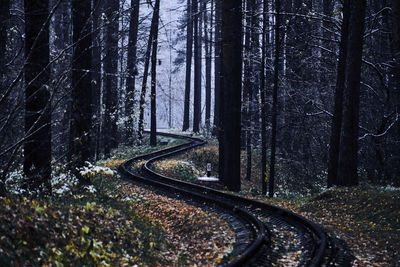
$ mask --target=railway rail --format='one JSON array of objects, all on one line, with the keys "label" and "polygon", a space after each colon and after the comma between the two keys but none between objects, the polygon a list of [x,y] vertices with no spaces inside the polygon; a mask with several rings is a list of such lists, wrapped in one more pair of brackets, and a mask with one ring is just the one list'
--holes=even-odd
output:
[{"label": "railway rail", "polygon": [[[186,140],[186,142],[163,150],[132,158],[121,165],[119,169],[125,179],[130,179],[159,188],[168,192],[177,194],[181,197],[186,198],[206,206],[212,206],[224,211],[224,215],[236,233],[236,241],[231,255],[233,260],[220,262],[225,266],[270,266],[275,264],[285,266],[321,266],[342,265],[335,247],[330,238],[321,227],[301,216],[282,208],[262,202],[250,199],[208,187],[165,176],[154,171],[151,166],[154,162],[186,151],[205,144],[206,142],[197,138],[166,133],[158,133],[158,135]],[[145,161],[141,168],[136,169],[132,167],[134,162]]]}]

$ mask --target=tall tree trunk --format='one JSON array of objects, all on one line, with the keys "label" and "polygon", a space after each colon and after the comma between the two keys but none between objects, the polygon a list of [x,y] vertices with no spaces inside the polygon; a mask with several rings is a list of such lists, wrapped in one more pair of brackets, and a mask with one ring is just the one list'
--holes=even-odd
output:
[{"label": "tall tree trunk", "polygon": [[252,154],[254,123],[256,117],[254,112],[255,106],[254,95],[255,95],[259,85],[259,64],[254,60],[259,58],[258,48],[259,50],[259,40],[257,30],[258,25],[258,21],[256,12],[258,7],[255,0],[249,0],[247,5],[249,19],[248,24],[249,37],[248,58],[248,66],[249,70],[248,71],[249,79],[247,95],[247,107],[246,111],[247,115],[246,147],[247,157],[247,162],[246,179],[249,180],[251,179],[252,167]]},{"label": "tall tree trunk", "polygon": [[[396,0],[392,0],[392,36],[393,36],[392,47],[393,47],[395,63],[393,72],[394,74],[394,83],[393,81],[394,87],[392,91],[397,92],[395,101],[398,114],[400,111],[400,1]],[[400,137],[400,123],[397,123],[397,132]]]},{"label": "tall tree trunk", "polygon": [[[6,51],[7,35],[9,22],[10,6],[10,1],[8,0],[0,0],[0,7],[1,5],[0,14],[0,96],[2,96],[5,85],[5,81],[6,67],[5,68],[6,60]],[[4,183],[0,179],[0,196],[3,196],[5,194],[6,190]]]},{"label": "tall tree trunk", "polygon": [[156,146],[157,142],[156,135],[156,71],[157,61],[158,39],[158,27],[160,4],[160,0],[156,0],[154,10],[155,16],[154,35],[152,39],[153,40],[152,45],[152,53],[151,62],[152,66],[151,71],[151,93],[150,97],[151,101],[151,124],[150,145],[152,146]]},{"label": "tall tree trunk", "polygon": [[194,98],[193,121],[193,132],[197,133],[200,131],[201,113],[201,97],[202,75],[202,8],[201,3],[199,6],[199,0],[193,0],[193,13],[195,17],[194,20]]},{"label": "tall tree trunk", "polygon": [[266,111],[266,107],[267,103],[266,98],[266,84],[265,80],[266,80],[265,74],[266,48],[267,41],[266,39],[268,34],[267,32],[267,28],[269,24],[267,13],[268,11],[268,0],[263,0],[263,19],[262,34],[261,36],[262,40],[262,44],[261,48],[262,52],[261,57],[261,82],[260,86],[261,106],[261,154],[262,152],[261,159],[261,175],[262,195],[266,195],[267,185],[267,149],[266,116],[267,116]]},{"label": "tall tree trunk", "polygon": [[358,151],[359,117],[361,67],[362,59],[362,51],[364,31],[365,18],[366,0],[350,1],[350,13],[349,34],[347,58],[346,76],[343,121],[343,125],[341,137],[341,144],[339,156],[339,168],[337,181],[332,182],[335,185],[350,186],[358,184],[358,176],[357,172],[358,162]]},{"label": "tall tree trunk", "polygon": [[10,0],[0,0],[0,7],[1,5],[0,12],[0,92],[2,92],[3,88],[3,83],[5,79],[5,75],[6,71],[5,67],[6,61],[5,57],[6,55],[5,51],[6,51],[7,34],[8,30],[9,21],[10,9]]},{"label": "tall tree trunk", "polygon": [[[211,39],[212,41],[212,34],[210,30],[209,32],[209,26],[211,30],[213,26],[212,23],[212,12],[209,17],[206,3],[204,0],[203,4],[204,20],[204,29],[205,43],[205,47],[206,69],[206,83],[205,87],[206,93],[206,98],[205,100],[206,104],[205,125],[206,123],[207,135],[210,130],[211,108],[211,67],[212,59],[211,61],[212,44]],[[211,8],[212,6],[213,2],[211,0]],[[210,23],[210,26],[207,24]]]},{"label": "tall tree trunk", "polygon": [[[393,0],[391,1],[392,9],[392,32],[393,44],[392,42],[394,52],[395,54],[395,58],[397,65],[397,67],[399,67],[400,61],[400,2],[397,0]],[[398,82],[397,85],[399,85]]]},{"label": "tall tree trunk", "polygon": [[242,118],[244,127],[243,127],[241,135],[242,142],[241,143],[242,148],[248,150],[247,142],[247,138],[249,129],[249,96],[251,89],[251,72],[250,55],[251,51],[250,47],[251,39],[251,17],[250,13],[252,0],[247,0],[243,2],[244,14],[244,18],[245,23],[244,28],[244,47],[243,51],[244,71],[243,83],[242,106],[242,112],[243,116]]},{"label": "tall tree trunk", "polygon": [[128,144],[133,145],[134,139],[134,109],[135,87],[135,77],[137,74],[137,68],[136,64],[137,60],[137,44],[138,34],[139,16],[139,12],[140,0],[131,0],[131,12],[129,28],[129,36],[128,47],[127,64],[128,76],[126,82],[127,93],[126,98],[126,114],[127,119],[126,126],[126,137]]},{"label": "tall tree trunk", "polygon": [[340,138],[341,130],[342,126],[343,104],[343,94],[345,85],[346,65],[347,53],[348,33],[350,12],[349,11],[349,0],[343,0],[343,19],[341,29],[341,38],[339,50],[339,60],[337,68],[337,74],[335,92],[335,100],[331,131],[329,149],[328,176],[328,187],[332,186],[335,180],[337,182],[338,162],[339,158]]},{"label": "tall tree trunk", "polygon": [[26,63],[24,67],[24,72],[26,85],[25,90],[25,130],[26,140],[24,144],[24,172],[27,177],[27,185],[30,191],[38,190],[42,193],[47,194],[51,194],[51,186],[50,182],[51,176],[51,109],[49,79],[50,75],[49,62],[49,36],[48,1],[36,1],[24,0],[25,22],[25,57]]},{"label": "tall tree trunk", "polygon": [[272,118],[271,141],[271,149],[270,166],[269,189],[269,196],[271,199],[274,195],[275,176],[276,146],[277,124],[277,113],[278,95],[279,77],[280,45],[280,41],[281,35],[280,37],[281,15],[280,17],[281,1],[279,0],[275,0],[276,15],[275,36],[275,47],[274,70],[274,80],[272,106]]},{"label": "tall tree trunk", "polygon": [[102,49],[102,42],[101,37],[103,29],[101,16],[103,9],[104,0],[93,0],[93,31],[92,40],[93,44],[92,53],[92,109],[93,116],[92,139],[92,156],[96,161],[100,153],[101,127],[102,118],[101,117],[101,106],[102,72],[102,61],[101,57]]},{"label": "tall tree trunk", "polygon": [[219,131],[219,123],[220,119],[219,118],[221,113],[220,110],[220,99],[221,91],[220,93],[221,83],[221,68],[222,58],[221,51],[222,53],[221,38],[221,29],[222,25],[221,20],[222,5],[221,1],[217,0],[215,2],[215,41],[214,52],[215,56],[214,63],[214,123],[213,121],[214,127],[214,131],[213,135],[217,135]]},{"label": "tall tree trunk", "polygon": [[92,114],[92,96],[91,83],[92,79],[91,72],[91,61],[92,33],[91,24],[89,20],[91,13],[91,5],[90,1],[72,1],[73,41],[75,44],[72,60],[72,115],[70,129],[71,155],[71,166],[73,171],[82,182],[88,182],[79,173],[79,168],[85,165],[85,161],[89,160],[91,156],[90,149],[90,137]]},{"label": "tall tree trunk", "polygon": [[105,110],[104,137],[104,152],[106,156],[110,156],[111,149],[117,147],[118,143],[118,130],[117,126],[118,112],[118,96],[117,91],[118,81],[117,77],[118,69],[118,26],[119,0],[110,0],[107,7],[105,9],[105,14],[109,23],[109,24],[106,30],[106,53],[104,65],[105,75],[106,75],[104,96]]},{"label": "tall tree trunk", "polygon": [[145,58],[144,71],[142,82],[142,86],[140,98],[139,109],[138,133],[138,144],[142,144],[141,143],[143,137],[144,125],[144,116],[145,100],[147,88],[147,83],[149,67],[151,51],[152,48],[153,38],[155,34],[156,30],[156,25],[158,28],[158,19],[157,14],[154,9],[152,18],[150,32],[146,50]]},{"label": "tall tree trunk", "polygon": [[[0,6],[2,7],[0,10],[0,96],[3,96],[3,93],[6,82],[6,48],[8,28],[9,23],[10,5],[10,1],[8,0],[0,0]],[[3,180],[0,180],[0,196],[4,196],[6,192],[5,184],[4,184]]]},{"label": "tall tree trunk", "polygon": [[[190,102],[191,74],[192,62],[193,30],[193,22],[192,3],[191,0],[187,0],[187,25],[186,48],[186,66],[185,87],[184,110],[183,131],[187,131],[189,128],[189,120]],[[193,2],[197,0],[192,0]]]},{"label": "tall tree trunk", "polygon": [[240,144],[241,122],[241,101],[242,79],[242,46],[242,6],[240,0],[222,1],[222,53],[223,57],[222,68],[222,76],[221,105],[221,118],[219,137],[219,147],[220,153],[219,157],[220,167],[220,177],[230,190],[239,191],[241,187],[240,174]]}]

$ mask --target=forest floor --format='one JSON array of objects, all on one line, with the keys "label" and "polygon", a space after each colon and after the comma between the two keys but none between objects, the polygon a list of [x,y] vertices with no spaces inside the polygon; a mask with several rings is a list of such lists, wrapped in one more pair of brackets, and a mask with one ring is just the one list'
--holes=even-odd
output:
[{"label": "forest floor", "polygon": [[[77,185],[76,180],[69,179],[62,168],[56,171],[54,186],[54,197],[40,200],[15,194],[0,198],[0,266],[31,265],[57,266],[85,264],[103,266],[125,265],[136,266],[183,266],[192,265],[211,266],[217,264],[232,248],[234,241],[234,234],[228,224],[213,214],[187,204],[181,201],[156,194],[150,190],[133,185],[118,178],[115,168],[125,160],[138,154],[147,153],[155,149],[148,146],[143,146],[138,149],[122,149],[111,158],[86,167],[80,172],[90,177],[92,184],[83,188]],[[400,266],[400,189],[390,187],[384,188],[365,186],[349,188],[334,188],[318,194],[287,196],[271,199],[260,196],[258,188],[260,184],[259,179],[246,180],[243,171],[241,195],[278,205],[300,214],[320,224],[346,242],[354,257],[353,266]],[[196,177],[205,175],[205,167],[208,162],[217,167],[217,150],[215,144],[197,149],[175,158],[156,163],[155,168],[163,173],[186,180],[195,181]],[[170,140],[161,140],[170,145],[177,144]],[[252,175],[259,176],[256,166]],[[13,175],[22,177],[21,173],[17,172]],[[10,188],[17,187],[11,183]],[[223,185],[217,187],[224,190]]]},{"label": "forest floor", "polygon": [[[202,266],[213,266],[220,262],[232,249],[235,238],[230,225],[215,214],[187,204],[185,202],[157,194],[150,190],[120,179],[115,168],[127,159],[136,155],[150,152],[161,147],[154,148],[147,146],[143,146],[138,149],[124,149],[118,152],[111,158],[83,168],[80,173],[90,178],[92,185],[82,187],[63,170],[57,170],[58,176],[53,183],[53,196],[39,199],[27,196],[17,195],[17,190],[5,197],[0,197],[0,266],[113,266],[192,266],[196,264]],[[18,181],[23,175],[16,171],[9,180],[10,188],[18,188]],[[159,141],[173,146],[176,142],[164,139]]]},{"label": "forest floor", "polygon": [[362,186],[361,187],[345,188],[335,188],[325,192],[313,198],[300,199],[292,200],[288,199],[262,200],[276,205],[281,206],[300,214],[309,219],[324,226],[328,230],[341,239],[346,242],[353,255],[353,266],[400,266],[400,190],[381,189]]},{"label": "forest floor", "polygon": [[[282,185],[277,185],[279,197],[271,199],[261,196],[259,188],[261,184],[259,169],[255,159],[252,168],[253,177],[250,181],[246,179],[246,157],[245,153],[242,157],[242,190],[238,194],[286,208],[322,225],[326,229],[347,243],[353,257],[352,265],[357,266],[400,266],[400,188],[389,187],[377,187],[364,184],[359,187],[322,189],[318,192],[317,190],[307,194],[295,193],[287,194]],[[212,163],[213,167],[218,165],[217,145],[211,144],[170,159],[155,163],[154,168],[164,174],[195,182],[197,176],[204,176],[207,162]],[[216,184],[212,186],[218,189],[226,190],[223,186]]]}]

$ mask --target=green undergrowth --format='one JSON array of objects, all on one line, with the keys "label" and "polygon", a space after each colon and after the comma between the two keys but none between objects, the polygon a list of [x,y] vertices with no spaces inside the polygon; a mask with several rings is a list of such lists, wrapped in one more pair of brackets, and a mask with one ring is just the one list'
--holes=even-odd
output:
[{"label": "green undergrowth", "polygon": [[92,192],[77,188],[62,197],[53,197],[49,199],[38,200],[15,196],[0,198],[0,266],[39,265],[72,266],[84,266],[147,265],[162,264],[162,260],[158,256],[158,251],[167,245],[161,228],[150,221],[138,215],[129,205],[131,201],[141,201],[134,199],[123,199],[118,190],[119,185],[113,182],[103,174],[98,174],[93,178]]},{"label": "green undergrowth", "polygon": [[142,145],[135,147],[133,150],[131,146],[126,146],[118,148],[113,154],[110,158],[105,159],[98,162],[99,165],[110,167],[114,167],[119,165],[128,159],[141,155],[146,154],[162,149],[181,144],[187,142],[186,140],[171,138],[172,137],[157,136],[157,146],[150,146],[149,135],[146,134],[143,139]]},{"label": "green undergrowth", "polygon": [[181,141],[163,137],[158,140],[163,145],[158,147],[143,146],[133,149],[124,148],[109,159],[101,161],[96,165],[89,164],[80,173],[90,179],[91,185],[81,186],[74,179],[70,179],[68,187],[63,185],[69,175],[60,176],[57,181],[61,186],[54,187],[53,196],[39,199],[12,194],[0,198],[0,266],[141,266],[165,265],[164,261],[160,255],[160,251],[164,251],[168,246],[165,235],[160,226],[141,216],[132,207],[132,202],[147,201],[133,196],[127,197],[121,189],[121,184],[115,178],[118,174],[111,168],[116,166],[131,157],[165,147],[177,144]]}]

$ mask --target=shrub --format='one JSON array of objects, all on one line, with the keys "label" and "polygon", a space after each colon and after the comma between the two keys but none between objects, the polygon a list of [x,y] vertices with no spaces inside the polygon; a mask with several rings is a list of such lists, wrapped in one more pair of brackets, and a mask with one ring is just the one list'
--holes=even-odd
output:
[{"label": "shrub", "polygon": [[196,165],[199,170],[205,171],[206,169],[207,163],[211,163],[212,169],[212,174],[214,175],[217,173],[218,169],[218,159],[219,155],[217,146],[205,146],[207,147],[202,147],[193,151],[189,153],[188,158],[191,161]]},{"label": "shrub", "polygon": [[165,161],[160,161],[155,163],[153,167],[156,171],[161,173],[169,177],[185,179],[189,180],[193,180],[197,179],[198,173],[198,172],[194,166],[188,162],[184,161],[170,160],[163,160]]}]

